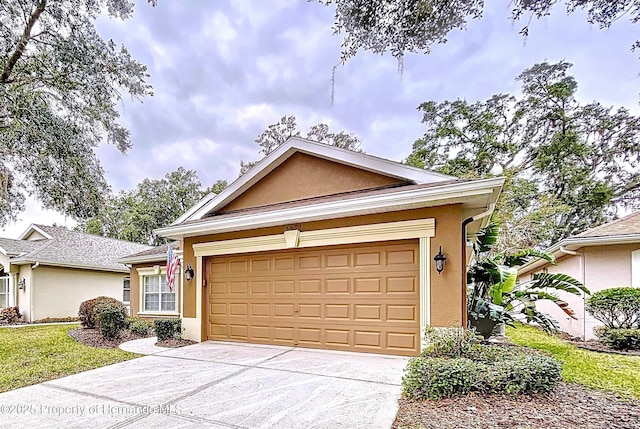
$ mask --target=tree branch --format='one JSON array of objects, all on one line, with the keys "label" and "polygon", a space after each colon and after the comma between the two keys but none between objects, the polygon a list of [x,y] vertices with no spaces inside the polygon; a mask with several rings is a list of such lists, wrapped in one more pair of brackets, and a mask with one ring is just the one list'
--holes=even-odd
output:
[{"label": "tree branch", "polygon": [[16,47],[0,76],[0,82],[6,82],[9,78],[16,64],[23,54],[29,40],[32,28],[46,7],[46,0],[40,0],[36,8],[31,15],[24,30],[22,37]]}]

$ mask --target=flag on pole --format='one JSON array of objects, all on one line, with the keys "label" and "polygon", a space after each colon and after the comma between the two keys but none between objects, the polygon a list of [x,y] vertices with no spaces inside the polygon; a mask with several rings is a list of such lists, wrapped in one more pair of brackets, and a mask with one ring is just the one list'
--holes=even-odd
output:
[{"label": "flag on pole", "polygon": [[168,244],[166,270],[166,282],[170,292],[173,292],[173,288],[175,281],[176,277],[176,273],[179,265],[179,259],[177,254],[173,252],[172,248],[170,244]]}]

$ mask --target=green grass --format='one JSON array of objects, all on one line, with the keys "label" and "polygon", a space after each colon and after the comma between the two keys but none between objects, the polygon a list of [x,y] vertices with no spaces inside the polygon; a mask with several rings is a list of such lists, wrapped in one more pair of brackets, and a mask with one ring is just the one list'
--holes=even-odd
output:
[{"label": "green grass", "polygon": [[563,377],[564,381],[615,393],[623,397],[640,399],[640,357],[593,352],[579,348],[556,337],[548,335],[536,328],[524,325],[518,325],[518,328],[507,328],[507,335],[513,343],[549,352],[556,358],[563,362]]},{"label": "green grass", "polygon": [[77,342],[68,336],[68,331],[77,328],[79,325],[50,325],[19,328],[0,328],[0,392],[6,391],[26,386],[131,359],[140,355],[116,349],[103,349],[85,346]]}]

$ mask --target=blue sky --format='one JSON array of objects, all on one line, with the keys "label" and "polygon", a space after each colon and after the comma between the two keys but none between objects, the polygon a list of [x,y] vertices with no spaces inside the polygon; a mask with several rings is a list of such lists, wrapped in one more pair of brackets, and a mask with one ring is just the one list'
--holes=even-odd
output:
[{"label": "blue sky", "polygon": [[[398,73],[398,64],[392,56],[363,53],[336,69],[334,103],[331,99],[331,70],[339,62],[341,37],[332,34],[333,8],[304,0],[235,1],[161,0],[155,9],[140,0],[133,17],[125,21],[100,19],[97,26],[104,37],[126,45],[134,57],[148,65],[155,95],[140,102],[127,99],[122,104],[122,123],[130,129],[134,146],[125,156],[108,144],[98,147],[98,154],[114,191],[132,188],[144,178],[157,179],[180,166],[196,170],[205,187],[219,179],[234,180],[238,174],[240,162],[259,159],[258,146],[253,142],[260,132],[284,115],[295,115],[304,134],[314,123],[327,122],[333,131],[349,131],[361,137],[365,152],[401,162],[410,153],[413,141],[422,136],[421,114],[415,109],[422,101],[455,99],[482,100],[496,93],[517,93],[519,87],[514,77],[537,62],[564,60],[575,64],[571,71],[579,83],[578,98],[586,102],[596,100],[608,106],[623,106],[639,114],[640,60],[630,49],[638,31],[624,18],[605,31],[587,23],[584,13],[567,16],[560,6],[548,18],[531,22],[529,38],[518,34],[524,23],[510,20],[510,0],[491,0],[483,19],[471,22],[466,31],[452,31],[447,44],[435,46],[430,54],[408,54],[405,60],[403,74]],[[20,220],[0,230],[0,236],[16,237],[31,223],[74,225],[73,221],[55,212],[43,211],[37,201],[28,201],[28,210],[20,215]]]}]

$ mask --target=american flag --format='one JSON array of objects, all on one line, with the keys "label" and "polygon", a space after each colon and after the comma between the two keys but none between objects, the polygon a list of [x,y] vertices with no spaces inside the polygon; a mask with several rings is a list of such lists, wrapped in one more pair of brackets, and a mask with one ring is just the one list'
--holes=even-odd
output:
[{"label": "american flag", "polygon": [[178,255],[174,253],[170,244],[169,243],[167,252],[166,275],[166,282],[170,292],[173,292],[173,288],[176,277],[176,273],[179,265],[180,265]]}]

